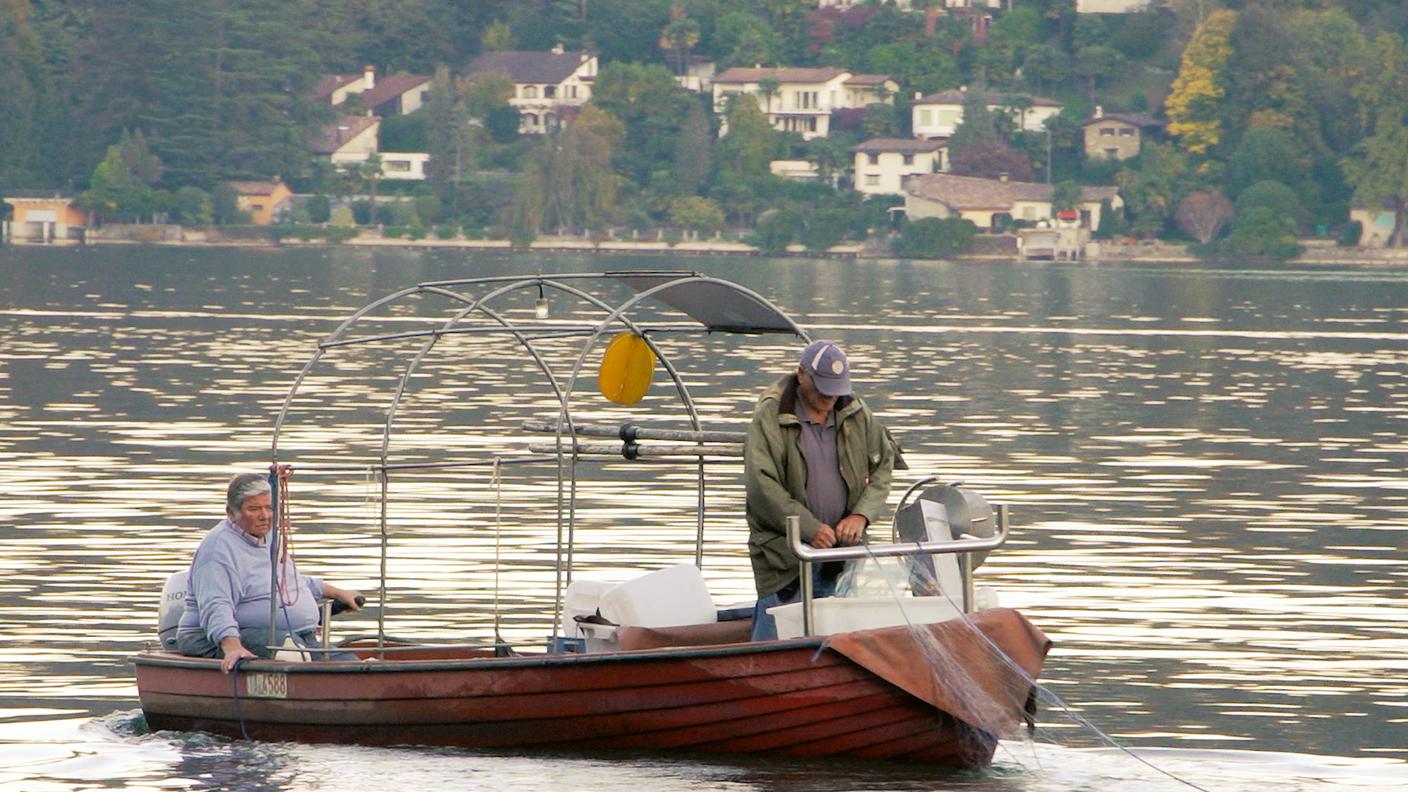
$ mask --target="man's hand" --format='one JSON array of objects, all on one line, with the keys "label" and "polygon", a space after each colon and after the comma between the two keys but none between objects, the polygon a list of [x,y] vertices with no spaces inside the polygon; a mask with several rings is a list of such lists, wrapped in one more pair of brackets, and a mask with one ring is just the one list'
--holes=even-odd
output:
[{"label": "man's hand", "polygon": [[858,514],[850,514],[840,520],[835,527],[836,545],[856,545],[861,543],[864,536],[864,531],[868,524],[867,518]]},{"label": "man's hand", "polygon": [[348,610],[355,611],[361,610],[361,606],[357,602],[357,598],[362,595],[357,591],[348,589],[342,589],[324,582],[323,592],[324,596],[334,599],[345,604]]},{"label": "man's hand", "polygon": [[237,661],[243,658],[258,659],[255,654],[242,645],[238,636],[229,636],[221,640],[220,645],[223,652],[223,658],[221,662],[221,670],[227,674],[231,673]]},{"label": "man's hand", "polygon": [[825,549],[830,548],[836,545],[837,536],[835,530],[829,525],[823,523],[820,524],[816,533],[810,543],[814,548],[821,549]]}]

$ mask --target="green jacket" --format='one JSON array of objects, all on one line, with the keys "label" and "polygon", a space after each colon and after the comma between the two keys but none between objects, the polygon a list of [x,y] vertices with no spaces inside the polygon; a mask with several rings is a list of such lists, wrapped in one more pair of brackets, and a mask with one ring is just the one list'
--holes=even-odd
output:
[{"label": "green jacket", "polygon": [[[749,551],[759,597],[771,595],[799,577],[799,561],[787,544],[786,523],[788,516],[799,516],[802,538],[810,542],[821,523],[809,510],[806,503],[807,470],[800,444],[801,425],[795,414],[797,379],[794,373],[773,384],[759,397],[745,445],[746,515],[750,530]],[[841,397],[836,405],[838,455],[842,477],[848,486],[847,514],[860,514],[873,524],[880,516],[888,497],[895,460],[894,446],[882,425],[859,397]]]}]

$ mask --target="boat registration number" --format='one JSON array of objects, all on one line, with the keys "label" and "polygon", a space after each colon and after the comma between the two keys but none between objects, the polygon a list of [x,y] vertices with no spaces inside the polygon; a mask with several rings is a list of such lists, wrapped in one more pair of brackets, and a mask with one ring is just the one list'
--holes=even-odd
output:
[{"label": "boat registration number", "polygon": [[252,698],[263,698],[286,699],[288,695],[288,675],[284,673],[274,673],[259,672],[246,674],[246,695]]}]

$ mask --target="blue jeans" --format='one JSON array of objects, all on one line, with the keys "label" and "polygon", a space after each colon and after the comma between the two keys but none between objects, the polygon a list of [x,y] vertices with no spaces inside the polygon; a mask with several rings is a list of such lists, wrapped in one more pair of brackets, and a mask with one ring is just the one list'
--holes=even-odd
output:
[{"label": "blue jeans", "polygon": [[[219,645],[211,641],[203,630],[180,632],[177,637],[179,651],[186,656],[223,658],[224,654]],[[271,659],[274,653],[266,647],[269,636],[268,627],[255,627],[240,630],[239,637],[244,647],[262,659]],[[300,643],[305,646],[315,647],[319,646],[317,629],[295,633],[295,643]],[[350,652],[336,652],[326,655],[320,652],[308,653],[311,659],[356,660],[357,656]],[[287,636],[287,631],[279,630],[275,641],[281,645]]]},{"label": "blue jeans", "polygon": [[[799,580],[776,593],[760,598],[755,605],[751,641],[777,640],[778,636],[775,618],[766,612],[769,608],[798,601],[803,597]],[[836,590],[837,578],[821,578],[821,565],[816,563],[813,567],[813,599],[832,596]],[[786,597],[781,596],[786,593]]]}]

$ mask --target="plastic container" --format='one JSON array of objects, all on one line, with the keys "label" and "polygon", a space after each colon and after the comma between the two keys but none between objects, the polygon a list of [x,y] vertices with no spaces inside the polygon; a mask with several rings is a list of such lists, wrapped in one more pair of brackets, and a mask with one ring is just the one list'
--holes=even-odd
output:
[{"label": "plastic container", "polygon": [[569,584],[564,595],[563,615],[563,629],[567,638],[579,638],[584,637],[575,616],[591,616],[597,612],[602,594],[612,588],[615,584],[594,580],[576,579]]},{"label": "plastic container", "polygon": [[[960,616],[961,599],[955,598],[952,604],[947,597],[862,597],[848,598],[828,597],[813,602],[813,635],[826,635],[910,624],[928,624],[941,622]],[[770,608],[768,612],[775,618],[779,639],[795,638],[803,636],[803,614],[801,601]]]},{"label": "plastic container", "polygon": [[599,606],[602,616],[616,624],[654,628],[713,623],[717,621],[717,610],[699,569],[691,564],[683,564],[649,573],[612,587],[600,595]]}]

